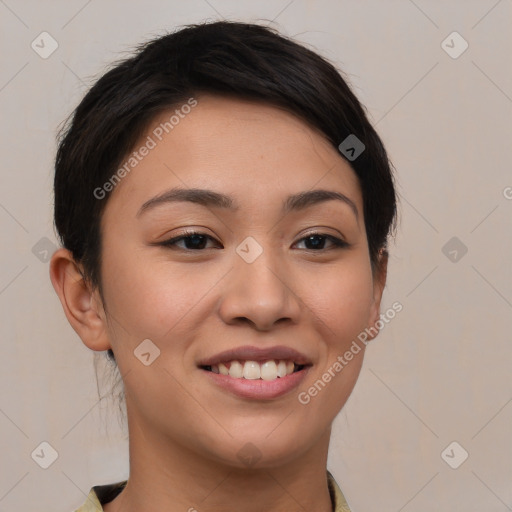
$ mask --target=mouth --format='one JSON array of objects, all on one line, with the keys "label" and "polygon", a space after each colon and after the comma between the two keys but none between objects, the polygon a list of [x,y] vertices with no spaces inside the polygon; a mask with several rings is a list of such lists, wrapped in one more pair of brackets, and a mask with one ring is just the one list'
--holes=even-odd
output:
[{"label": "mouth", "polygon": [[214,356],[202,360],[197,363],[197,367],[214,387],[230,394],[246,400],[261,401],[273,400],[291,394],[305,379],[314,362],[305,355],[290,347],[278,346],[264,348],[256,346],[245,346],[227,350]]},{"label": "mouth", "polygon": [[203,370],[235,379],[272,381],[283,378],[303,370],[309,365],[297,363],[291,360],[275,359],[269,359],[264,361],[246,360],[236,360],[221,362],[217,364],[199,366]]}]

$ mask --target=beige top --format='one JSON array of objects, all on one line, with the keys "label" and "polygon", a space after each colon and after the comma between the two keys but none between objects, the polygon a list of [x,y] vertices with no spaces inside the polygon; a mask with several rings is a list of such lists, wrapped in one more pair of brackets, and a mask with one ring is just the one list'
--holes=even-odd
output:
[{"label": "beige top", "polygon": [[[91,488],[87,499],[83,505],[74,512],[103,512],[103,505],[113,500],[124,488],[127,482],[126,480],[120,482],[104,485],[98,485]],[[333,512],[350,512],[348,505],[342,493],[333,476],[327,470],[328,483],[331,500],[333,504]]]}]

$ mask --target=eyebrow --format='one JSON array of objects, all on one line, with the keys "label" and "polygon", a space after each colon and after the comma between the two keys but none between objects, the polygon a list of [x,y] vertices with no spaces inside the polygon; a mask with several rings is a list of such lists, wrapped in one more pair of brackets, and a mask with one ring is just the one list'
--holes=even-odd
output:
[{"label": "eyebrow", "polygon": [[[211,190],[194,188],[190,189],[174,188],[150,199],[143,204],[136,215],[138,217],[146,211],[163,204],[175,202],[189,202],[201,205],[207,207],[214,207],[227,209],[233,211],[239,210],[239,206],[233,198],[227,195]],[[288,196],[283,203],[282,212],[284,214],[305,209],[311,206],[333,200],[340,201],[350,207],[357,220],[359,219],[358,209],[355,204],[350,198],[339,192],[330,190],[318,189],[302,192]]]}]

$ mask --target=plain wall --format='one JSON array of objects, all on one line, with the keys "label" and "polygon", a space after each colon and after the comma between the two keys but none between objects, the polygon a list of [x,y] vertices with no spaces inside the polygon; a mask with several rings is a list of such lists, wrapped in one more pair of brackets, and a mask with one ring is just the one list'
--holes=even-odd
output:
[{"label": "plain wall", "polygon": [[[183,24],[219,18],[267,22],[335,62],[346,74],[385,143],[397,173],[401,222],[396,242],[391,244],[388,280],[381,311],[398,300],[404,308],[368,346],[360,379],[334,425],[328,464],[354,512],[512,511],[512,334],[512,183],[510,156],[512,133],[512,3],[508,0],[246,1],[225,0],[69,1],[6,0],[0,3],[0,37],[2,52],[0,88],[2,164],[0,170],[0,222],[3,246],[0,256],[0,331],[2,340],[0,414],[0,512],[68,512],[83,504],[91,486],[123,480],[128,474],[127,439],[116,418],[116,404],[98,398],[92,355],[69,325],[50,283],[47,258],[57,243],[52,224],[52,184],[56,130],[108,63],[125,55],[134,45]],[[58,451],[58,459],[46,470],[36,464],[30,454],[45,440]],[[44,60],[31,47],[31,42],[45,30],[59,43],[56,51]],[[470,44],[460,56],[452,59],[441,43],[455,30]],[[455,440],[454,458],[466,449],[469,458],[454,470],[440,454]],[[462,43],[456,39],[451,45],[456,52]]]}]

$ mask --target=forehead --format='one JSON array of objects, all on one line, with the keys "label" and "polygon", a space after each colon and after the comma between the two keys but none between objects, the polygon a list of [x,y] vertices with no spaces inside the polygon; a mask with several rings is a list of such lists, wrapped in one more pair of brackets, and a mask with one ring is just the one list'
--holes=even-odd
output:
[{"label": "forehead", "polygon": [[[135,165],[124,167],[130,169],[116,186],[108,203],[108,209],[122,207],[129,210],[123,213],[133,215],[133,208],[138,207],[154,195],[173,187],[214,189],[238,198],[238,203],[253,208],[261,208],[266,200],[274,204],[279,197],[315,188],[332,189],[349,195],[362,211],[359,181],[348,163],[320,132],[290,113],[278,107],[255,101],[212,95],[201,95],[194,98],[197,103],[188,109],[178,105],[154,118],[134,148],[139,157],[132,156],[124,161]],[[142,147],[152,147],[144,152]]]}]

